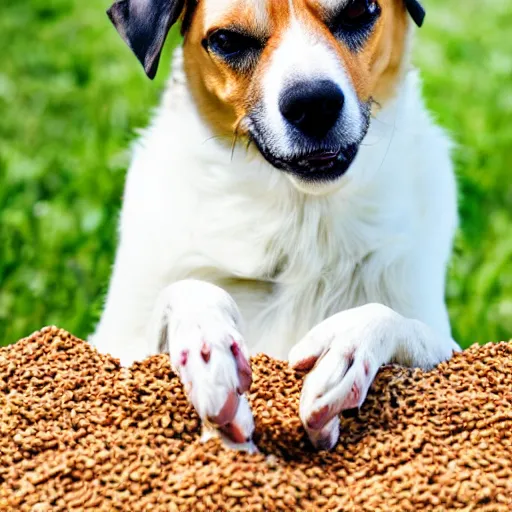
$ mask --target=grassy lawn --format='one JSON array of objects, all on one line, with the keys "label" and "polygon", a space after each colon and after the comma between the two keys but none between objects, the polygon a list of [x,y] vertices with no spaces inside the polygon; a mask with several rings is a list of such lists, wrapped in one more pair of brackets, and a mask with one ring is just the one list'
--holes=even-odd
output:
[{"label": "grassy lawn", "polygon": [[[116,240],[116,225],[128,157],[127,148],[136,128],[145,125],[151,108],[157,101],[168,70],[169,47],[166,51],[158,80],[149,82],[104,15],[108,3],[101,0],[32,0],[28,2],[4,0],[0,20],[0,47],[4,49],[0,69],[0,344],[7,344],[47,324],[57,324],[82,337],[87,336],[98,317],[109,276]],[[420,31],[414,59],[423,71],[427,101],[458,144],[455,156],[460,184],[461,225],[447,291],[455,337],[464,344],[512,337],[512,59],[512,5],[509,0],[480,1],[428,0],[428,24]]]}]

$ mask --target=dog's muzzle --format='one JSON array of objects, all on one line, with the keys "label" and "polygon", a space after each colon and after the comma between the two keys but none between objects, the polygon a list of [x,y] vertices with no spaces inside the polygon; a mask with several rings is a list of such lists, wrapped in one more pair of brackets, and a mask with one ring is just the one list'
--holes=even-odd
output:
[{"label": "dog's muzzle", "polygon": [[282,137],[287,140],[282,144],[275,144],[276,135],[265,125],[265,114],[256,113],[250,121],[249,135],[265,159],[275,167],[291,174],[303,181],[316,182],[325,182],[337,179],[347,171],[356,157],[360,143],[366,133],[367,127],[355,136],[349,132],[352,128],[344,116],[345,96],[339,85],[332,81],[323,79],[322,80],[302,81],[288,86],[280,93],[278,103],[279,114],[285,127],[285,132]]}]

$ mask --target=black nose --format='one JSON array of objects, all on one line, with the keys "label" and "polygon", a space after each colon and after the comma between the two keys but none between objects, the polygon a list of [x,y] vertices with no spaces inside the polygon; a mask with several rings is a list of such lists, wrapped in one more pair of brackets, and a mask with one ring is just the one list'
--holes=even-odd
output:
[{"label": "black nose", "polygon": [[344,97],[343,93],[336,83],[328,80],[301,82],[285,89],[279,99],[279,109],[284,118],[306,135],[313,137],[324,137],[337,121],[344,103]]}]

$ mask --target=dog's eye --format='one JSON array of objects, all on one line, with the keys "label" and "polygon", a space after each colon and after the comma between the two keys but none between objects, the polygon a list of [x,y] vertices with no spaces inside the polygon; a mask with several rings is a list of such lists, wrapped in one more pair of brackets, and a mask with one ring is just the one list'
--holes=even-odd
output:
[{"label": "dog's eye", "polygon": [[334,18],[329,24],[332,31],[337,37],[346,39],[349,44],[356,49],[361,45],[369,34],[381,11],[378,2],[371,0],[351,0]]},{"label": "dog's eye", "polygon": [[351,26],[363,24],[372,21],[378,10],[378,6],[377,2],[369,0],[352,0],[342,12],[339,21]]},{"label": "dog's eye", "polygon": [[212,33],[207,39],[206,44],[207,48],[225,58],[233,58],[253,50],[261,49],[261,45],[259,41],[249,36],[234,31],[219,29]]}]

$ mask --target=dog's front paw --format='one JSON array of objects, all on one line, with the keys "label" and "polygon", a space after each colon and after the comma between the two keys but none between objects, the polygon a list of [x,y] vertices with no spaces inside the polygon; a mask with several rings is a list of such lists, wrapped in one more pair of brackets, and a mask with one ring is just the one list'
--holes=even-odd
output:
[{"label": "dog's front paw", "polygon": [[300,404],[300,417],[314,446],[321,449],[331,449],[337,442],[339,435],[339,413],[344,410],[360,407],[363,403],[380,366],[385,363],[389,362],[396,348],[396,338],[392,331],[398,327],[398,320],[402,318],[390,309],[377,304],[372,304],[334,315],[318,325],[298,344],[292,349],[289,359],[291,365],[296,369],[310,372],[305,379]]},{"label": "dog's front paw", "polygon": [[235,443],[250,442],[254,428],[253,417],[245,393],[249,388],[252,381],[252,376],[245,344],[239,333],[215,319],[202,318],[193,324],[184,323],[177,331],[170,346],[171,363],[180,376],[189,399],[205,424],[216,427],[229,439]]},{"label": "dog's front paw", "polygon": [[206,427],[213,427],[222,433],[227,439],[236,444],[244,444],[251,440],[254,428],[253,416],[245,393],[252,383],[252,374],[248,359],[248,351],[238,327],[239,313],[228,294],[221,289],[207,283],[190,281],[178,283],[164,296],[168,305],[164,310],[164,317],[166,341],[164,345],[169,352],[172,366],[180,376],[189,399]]}]

